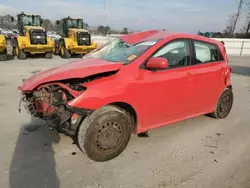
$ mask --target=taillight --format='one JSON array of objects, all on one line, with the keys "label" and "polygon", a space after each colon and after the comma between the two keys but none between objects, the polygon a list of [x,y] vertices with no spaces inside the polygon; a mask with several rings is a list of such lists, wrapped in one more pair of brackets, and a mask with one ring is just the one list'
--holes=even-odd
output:
[{"label": "taillight", "polygon": [[223,54],[226,62],[228,63],[229,61],[227,56],[226,47],[225,49],[225,44],[222,40],[221,42],[223,47]]}]

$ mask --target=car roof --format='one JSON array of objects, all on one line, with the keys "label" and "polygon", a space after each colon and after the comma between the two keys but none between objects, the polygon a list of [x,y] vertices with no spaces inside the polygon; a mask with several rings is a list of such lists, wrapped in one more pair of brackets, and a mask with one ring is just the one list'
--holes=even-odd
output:
[{"label": "car roof", "polygon": [[210,38],[205,37],[198,35],[186,33],[176,32],[165,31],[159,30],[147,30],[149,31],[138,32],[121,36],[119,37],[123,40],[128,43],[133,45],[134,44],[140,42],[150,40],[163,39],[170,38],[168,39],[175,38],[188,38],[196,40],[200,40],[206,42],[215,44],[219,44],[221,42]]}]

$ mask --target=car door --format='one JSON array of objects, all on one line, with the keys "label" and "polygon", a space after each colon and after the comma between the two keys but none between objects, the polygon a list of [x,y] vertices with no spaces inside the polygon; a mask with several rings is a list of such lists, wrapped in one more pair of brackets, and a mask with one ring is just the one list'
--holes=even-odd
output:
[{"label": "car door", "polygon": [[169,42],[162,47],[153,54],[152,57],[162,57],[167,59],[169,65],[167,69],[161,70],[155,70],[153,71],[145,69],[144,71],[143,84],[143,105],[143,127],[155,127],[164,125],[164,124],[177,118],[181,118],[188,115],[192,114],[194,97],[193,96],[194,89],[193,76],[194,71],[190,63],[191,58],[190,41],[187,39],[183,39],[181,40],[176,40]]},{"label": "car door", "polygon": [[220,95],[225,87],[225,81],[223,76],[224,68],[223,63],[224,61],[219,49],[215,44],[212,44],[201,41],[194,40],[193,42],[192,40],[195,57],[194,62],[193,60],[195,74],[194,75],[194,79],[196,94],[196,106],[197,112],[201,112],[199,113],[210,111],[214,109]]}]

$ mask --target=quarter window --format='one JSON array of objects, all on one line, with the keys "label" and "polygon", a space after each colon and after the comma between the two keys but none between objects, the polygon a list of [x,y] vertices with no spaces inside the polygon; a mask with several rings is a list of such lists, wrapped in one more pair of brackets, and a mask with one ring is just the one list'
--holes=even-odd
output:
[{"label": "quarter window", "polygon": [[169,68],[174,68],[181,67],[189,65],[190,59],[189,41],[182,40],[178,41],[180,40],[169,43],[158,51],[157,53],[152,56],[155,57],[160,57],[165,58],[168,60],[168,64]]},{"label": "quarter window", "polygon": [[210,62],[214,62],[223,60],[221,55],[220,52],[216,46],[211,44],[200,42],[195,41],[194,43],[196,56],[195,64],[206,63]]}]

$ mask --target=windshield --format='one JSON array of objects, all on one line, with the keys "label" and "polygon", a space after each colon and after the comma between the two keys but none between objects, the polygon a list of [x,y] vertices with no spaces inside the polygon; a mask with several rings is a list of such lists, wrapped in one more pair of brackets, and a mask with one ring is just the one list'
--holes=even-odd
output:
[{"label": "windshield", "polygon": [[40,18],[36,16],[23,16],[23,25],[26,26],[40,26]]},{"label": "windshield", "polygon": [[68,27],[71,28],[77,28],[82,29],[83,28],[83,24],[82,20],[78,19],[68,19]]},{"label": "windshield", "polygon": [[138,43],[134,45],[129,45],[119,38],[118,38],[111,41],[106,45],[100,49],[96,51],[92,51],[92,52],[83,57],[83,59],[87,59],[91,58],[100,59],[113,62],[123,62],[127,64],[134,60],[139,56],[143,54],[143,53],[157,42],[159,41],[159,39],[146,41]]}]

